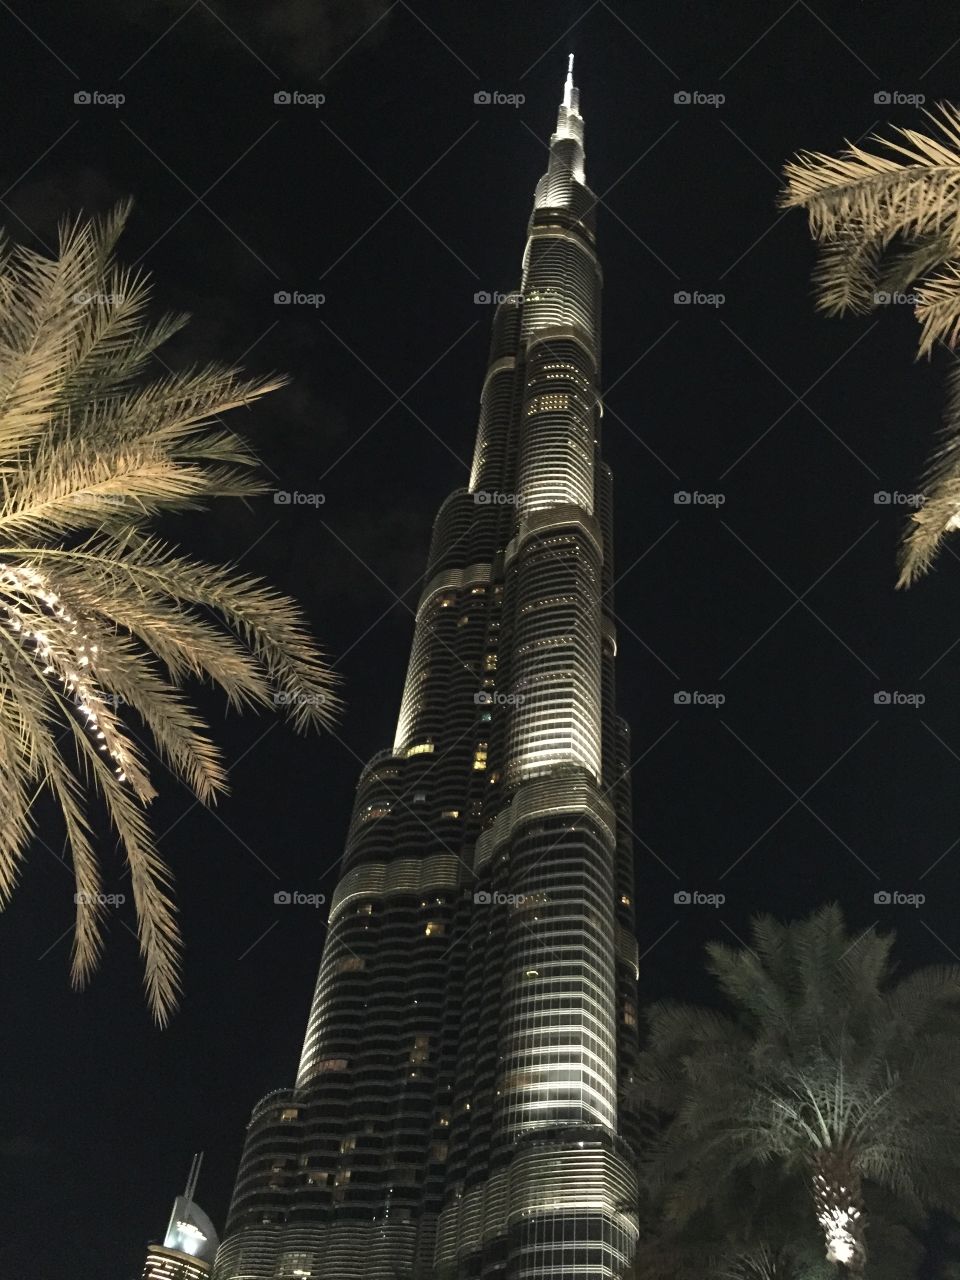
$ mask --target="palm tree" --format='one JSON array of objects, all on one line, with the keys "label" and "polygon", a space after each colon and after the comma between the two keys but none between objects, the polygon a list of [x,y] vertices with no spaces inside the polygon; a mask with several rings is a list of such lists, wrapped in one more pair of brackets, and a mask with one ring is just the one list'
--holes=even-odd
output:
[{"label": "palm tree", "polygon": [[[839,156],[801,151],[785,168],[786,186],[779,201],[783,207],[801,207],[807,210],[811,236],[822,248],[814,279],[819,308],[829,314],[867,313],[885,304],[890,295],[912,289],[920,332],[918,356],[929,356],[937,343],[954,350],[960,340],[960,109],[944,103],[927,114],[934,126],[933,134],[897,128],[893,139],[874,137],[880,153],[849,144]],[[903,541],[898,586],[907,586],[928,569],[945,534],[960,527],[960,362],[954,357],[947,375],[947,393],[943,426],[922,482],[926,500],[913,516]]]},{"label": "palm tree", "polygon": [[635,1078],[638,1100],[658,1110],[666,1119],[652,1161],[665,1201],[665,1218],[681,1228],[706,1208],[723,1206],[722,1193],[739,1175],[797,1178],[824,1241],[827,1261],[860,1275],[866,1266],[866,1180],[914,1209],[955,1206],[960,1181],[960,966],[928,967],[894,983],[890,958],[893,937],[869,929],[857,938],[847,933],[839,907],[829,906],[789,926],[761,916],[753,923],[753,948],[709,944],[708,967],[730,1012],[663,1002],[649,1010],[650,1037]]},{"label": "palm tree", "polygon": [[[627,1274],[634,1280],[830,1280],[836,1269],[825,1259],[818,1225],[809,1210],[808,1196],[801,1174],[758,1165],[733,1171],[716,1189],[712,1200],[681,1222],[672,1211],[670,1186],[662,1182],[661,1151],[655,1146],[642,1166],[648,1187],[655,1192],[657,1211],[652,1226],[642,1236],[633,1270]],[[924,1219],[872,1184],[868,1189],[872,1208],[871,1234],[876,1260],[870,1263],[873,1280],[916,1280],[925,1251],[917,1235],[924,1227]]]},{"label": "palm tree", "polygon": [[[836,1270],[824,1257],[819,1227],[809,1209],[809,1199],[803,1176],[795,1170],[757,1165],[734,1170],[717,1186],[710,1202],[679,1218],[672,1203],[672,1186],[664,1179],[663,1148],[654,1145],[641,1162],[641,1185],[646,1194],[647,1213],[641,1214],[644,1229],[629,1280],[830,1280]],[[918,1237],[925,1225],[924,1218],[872,1184],[868,1189],[871,1206],[871,1237],[875,1259],[871,1264],[873,1280],[916,1280],[925,1251]]]},{"label": "palm tree", "polygon": [[151,516],[201,505],[210,496],[259,494],[267,487],[252,469],[255,458],[243,440],[214,420],[226,410],[254,402],[284,379],[243,380],[237,370],[210,365],[145,381],[144,370],[156,350],[187,322],[184,315],[147,323],[148,277],[115,264],[114,247],[129,213],[124,203],[103,221],[77,221],[61,228],[58,256],[51,259],[22,247],[0,246],[0,903],[8,901],[34,828],[38,795],[49,793],[62,813],[77,889],[72,978],[81,986],[97,965],[102,943],[104,893],[88,801],[98,792],[129,866],[148,1001],[156,1020],[166,1022],[175,1004],[179,979],[179,939],[167,868],[158,855],[144,810],[155,795],[143,735],[151,739],[158,758],[206,804],[227,789],[227,771],[202,719],[181,693],[189,678],[205,678],[221,688],[235,708],[283,704],[297,730],[328,724],[337,709],[333,679],[293,602],[252,577],[186,556],[145,530]]}]

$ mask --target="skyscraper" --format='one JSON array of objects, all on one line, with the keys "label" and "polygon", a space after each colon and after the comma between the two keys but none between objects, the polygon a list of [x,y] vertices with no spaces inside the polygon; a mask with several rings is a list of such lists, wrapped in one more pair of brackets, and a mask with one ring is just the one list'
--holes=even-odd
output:
[{"label": "skyscraper", "polygon": [[141,1280],[209,1280],[218,1244],[218,1237],[208,1217],[195,1201],[195,1194],[202,1158],[202,1153],[194,1156],[184,1193],[175,1199],[163,1242],[151,1244],[148,1249]]},{"label": "skyscraper", "polygon": [[437,1277],[441,1280],[593,1280],[618,1274],[630,1260],[636,1238],[633,1122],[622,1092],[638,1050],[628,729],[615,715],[611,472],[600,455],[600,270],[594,243],[594,196],[584,182],[584,128],[571,60],[545,174],[536,187],[519,290],[497,301],[470,483],[447,497],[436,519],[393,747],[374,756],[361,775],[295,1086],[266,1096],[253,1111],[215,1274],[216,1280],[389,1280]]}]

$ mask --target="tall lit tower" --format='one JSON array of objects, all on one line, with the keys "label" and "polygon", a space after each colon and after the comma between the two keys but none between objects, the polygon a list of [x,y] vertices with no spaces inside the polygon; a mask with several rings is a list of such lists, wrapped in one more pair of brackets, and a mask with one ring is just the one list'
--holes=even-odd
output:
[{"label": "tall lit tower", "polygon": [[218,1245],[218,1238],[211,1221],[195,1201],[196,1186],[202,1161],[202,1152],[193,1158],[184,1193],[175,1199],[163,1243],[149,1245],[141,1280],[208,1280]]},{"label": "tall lit tower", "polygon": [[594,197],[585,183],[582,115],[571,60],[546,171],[536,188],[519,289],[496,305],[470,484],[447,497],[436,518],[394,744],[373,757],[361,774],[296,1083],[263,1099],[252,1114],[215,1280],[421,1280],[598,1280],[617,1275],[630,1260],[635,1240],[634,1122],[622,1099],[638,1049],[628,729],[615,715],[611,472],[600,455],[600,269],[594,243]]}]

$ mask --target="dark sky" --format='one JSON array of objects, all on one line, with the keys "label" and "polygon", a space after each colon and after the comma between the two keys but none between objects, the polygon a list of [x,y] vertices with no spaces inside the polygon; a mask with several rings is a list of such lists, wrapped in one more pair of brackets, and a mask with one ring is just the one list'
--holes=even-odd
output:
[{"label": "dark sky", "polygon": [[[348,708],[334,735],[303,740],[267,717],[225,718],[221,701],[201,693],[233,768],[235,794],[211,815],[169,780],[153,817],[176,878],[186,946],[184,1005],[169,1030],[156,1031],[143,1004],[129,905],[112,920],[103,969],[82,996],[69,990],[68,955],[73,892],[55,823],[44,829],[3,923],[4,1104],[0,1134],[0,1274],[7,1280],[133,1280],[197,1149],[207,1152],[198,1198],[222,1225],[248,1111],[262,1093],[292,1081],[323,939],[323,911],[273,904],[277,889],[331,893],[359,765],[392,738],[431,520],[440,500],[467,475],[491,312],[473,294],[515,287],[533,187],[543,168],[568,50],[575,50],[605,270],[605,449],[616,476],[621,708],[633,725],[642,997],[708,995],[700,970],[704,940],[744,938],[757,910],[791,917],[838,898],[854,926],[895,925],[905,966],[956,959],[960,736],[960,544],[911,593],[894,593],[895,548],[905,508],[874,503],[876,491],[912,493],[939,414],[944,361],[915,366],[916,323],[905,305],[868,320],[828,321],[814,314],[809,283],[812,252],[801,215],[776,212],[777,172],[796,148],[833,149],[888,119],[918,124],[917,107],[876,105],[875,93],[925,94],[928,105],[956,89],[960,49],[952,6],[754,0],[461,5],[417,0],[79,3],[54,9],[13,0],[0,8],[0,80],[6,92],[0,216],[12,235],[42,247],[66,211],[100,211],[128,192],[137,202],[122,252],[154,273],[157,307],[188,308],[195,320],[164,358],[240,360],[250,372],[286,369],[294,383],[242,418],[281,489],[324,493],[324,506],[224,503],[167,531],[208,558],[233,559],[297,595],[344,676]],[[723,907],[674,905],[681,889],[726,895]],[[325,294],[323,307],[274,305],[279,290]],[[874,905],[877,890],[925,894],[921,907]],[[324,106],[274,104],[280,90],[326,94]],[[723,707],[674,704],[678,690],[724,695]],[[474,104],[477,90],[526,95],[522,106]],[[675,504],[677,490],[724,495],[723,506]],[[876,691],[924,695],[923,706],[876,705]],[[74,104],[77,91],[126,95],[122,106]],[[722,306],[674,304],[680,290],[724,295]],[[726,95],[721,106],[675,103],[682,91]],[[109,888],[123,891],[120,861],[106,845]]]}]

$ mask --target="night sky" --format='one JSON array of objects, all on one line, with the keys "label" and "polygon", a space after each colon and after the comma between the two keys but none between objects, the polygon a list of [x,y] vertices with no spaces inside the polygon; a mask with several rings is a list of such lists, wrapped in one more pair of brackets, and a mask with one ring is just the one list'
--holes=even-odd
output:
[{"label": "night sky", "polygon": [[[189,549],[263,575],[298,597],[343,677],[347,709],[334,734],[302,740],[270,716],[226,717],[221,698],[197,693],[233,766],[234,795],[209,814],[168,778],[152,818],[176,878],[186,950],[183,1007],[167,1031],[155,1030],[144,1004],[130,903],[112,917],[103,969],[82,996],[70,991],[68,972],[73,887],[56,821],[45,822],[3,926],[4,1103],[0,1128],[0,1275],[9,1280],[134,1280],[198,1149],[206,1152],[197,1198],[222,1228],[248,1112],[263,1092],[292,1082],[323,940],[325,911],[273,903],[279,889],[331,894],[359,767],[392,739],[432,517],[448,490],[466,482],[492,311],[473,296],[516,287],[533,186],[543,170],[569,49],[575,52],[606,280],[604,314],[605,453],[616,475],[620,709],[632,724],[642,997],[710,997],[700,964],[706,939],[743,940],[756,911],[794,917],[837,898],[854,926],[896,926],[904,966],[959,958],[956,889],[960,850],[960,539],[916,589],[895,593],[895,550],[906,507],[874,502],[875,492],[913,493],[940,411],[945,356],[915,365],[916,323],[906,305],[863,320],[829,321],[814,313],[809,279],[813,256],[802,215],[776,211],[779,168],[797,148],[833,150],[888,120],[919,125],[918,107],[875,103],[877,93],[924,94],[928,105],[956,91],[960,48],[952,6],[755,0],[463,5],[410,0],[82,1],[56,10],[15,0],[0,7],[0,76],[6,92],[0,218],[14,238],[50,246],[62,214],[103,211],[127,193],[137,202],[121,253],[154,273],[157,309],[188,309],[195,319],[163,355],[171,366],[212,358],[292,375],[292,386],[234,417],[285,490],[324,494],[324,505],[222,504],[163,526]],[[722,907],[674,904],[679,890],[726,895]],[[123,892],[122,863],[106,840],[107,890]],[[874,904],[882,890],[926,895],[921,907]],[[325,295],[322,306],[274,304],[278,291]],[[280,92],[326,95],[323,106],[274,103]],[[677,705],[677,691],[724,696],[723,705]],[[526,97],[521,106],[474,103],[482,90]],[[679,291],[724,296],[722,305],[676,305]],[[723,505],[675,503],[676,491],[723,495]],[[126,95],[122,105],[74,103],[76,92]],[[924,696],[922,705],[877,705],[877,692]],[[722,105],[675,102],[680,92],[726,96]]]}]

